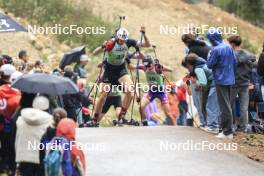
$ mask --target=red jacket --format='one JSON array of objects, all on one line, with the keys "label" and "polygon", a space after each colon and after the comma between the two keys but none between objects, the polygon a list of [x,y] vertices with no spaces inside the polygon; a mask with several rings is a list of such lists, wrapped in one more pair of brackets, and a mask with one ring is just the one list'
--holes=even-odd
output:
[{"label": "red jacket", "polygon": [[10,119],[12,115],[16,110],[20,103],[21,96],[21,92],[18,90],[11,87],[11,85],[7,84],[0,86],[0,114],[2,115],[9,120],[11,120]]}]

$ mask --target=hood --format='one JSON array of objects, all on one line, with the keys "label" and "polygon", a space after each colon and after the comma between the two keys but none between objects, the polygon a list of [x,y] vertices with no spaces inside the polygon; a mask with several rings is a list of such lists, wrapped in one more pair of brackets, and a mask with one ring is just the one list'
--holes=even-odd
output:
[{"label": "hood", "polygon": [[68,118],[65,118],[63,119],[58,123],[57,128],[56,135],[59,136],[64,137],[71,141],[75,140],[76,130],[75,132],[76,128],[76,124],[73,120]]},{"label": "hood", "polygon": [[32,126],[36,126],[41,125],[50,124],[54,121],[53,120],[52,116],[48,113],[37,109],[29,108],[24,108],[26,109],[22,109],[21,113],[21,117],[23,120],[23,121]]},{"label": "hood", "polygon": [[256,61],[256,57],[254,55],[243,49],[241,49],[236,51],[235,51],[237,59],[238,58],[240,58],[240,60],[247,60],[251,62],[255,62]]},{"label": "hood", "polygon": [[209,29],[206,35],[206,36],[213,46],[216,46],[223,42],[222,36],[220,31],[213,27],[209,28]]}]

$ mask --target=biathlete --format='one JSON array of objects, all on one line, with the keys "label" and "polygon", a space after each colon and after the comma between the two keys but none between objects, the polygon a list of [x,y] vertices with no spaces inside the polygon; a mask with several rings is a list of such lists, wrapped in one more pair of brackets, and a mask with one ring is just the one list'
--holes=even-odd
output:
[{"label": "biathlete", "polygon": [[108,111],[111,107],[112,106],[114,106],[116,114],[117,118],[118,117],[121,111],[122,107],[122,103],[121,94],[120,90],[117,89],[117,87],[114,87],[108,95],[106,100],[102,109],[102,111],[99,117],[98,121],[100,121]]},{"label": "biathlete", "polygon": [[123,85],[123,91],[125,94],[121,110],[118,116],[118,123],[123,124],[129,123],[125,118],[126,112],[130,105],[134,95],[133,82],[128,72],[127,67],[127,61],[129,64],[128,53],[128,49],[133,46],[138,52],[140,47],[149,47],[150,45],[148,38],[146,36],[144,27],[142,26],[141,31],[144,35],[144,43],[141,44],[135,40],[128,38],[129,34],[125,28],[120,28],[116,33],[115,37],[105,42],[105,44],[101,47],[96,48],[93,54],[96,54],[104,49],[104,73],[102,79],[100,94],[99,98],[95,106],[95,110],[94,117],[91,123],[95,125],[93,126],[98,126],[102,110],[102,108],[105,103],[107,96],[110,91],[109,89],[115,85]]},{"label": "biathlete", "polygon": [[[143,65],[138,66],[138,69],[143,70],[145,73],[146,78],[149,88],[149,89],[148,93],[144,96],[140,102],[141,103],[140,108],[141,106],[140,111],[142,118],[142,122],[144,126],[148,125],[145,112],[144,110],[146,106],[150,103],[155,99],[159,99],[162,105],[162,108],[167,117],[171,118],[172,124],[173,125],[177,124],[176,123],[176,119],[172,117],[172,116],[170,112],[170,107],[165,85],[165,78],[163,74],[165,72],[172,72],[172,69],[166,66],[161,65],[157,59],[153,60],[152,56],[147,54],[144,58],[143,61]],[[129,67],[132,68],[132,66]]]}]

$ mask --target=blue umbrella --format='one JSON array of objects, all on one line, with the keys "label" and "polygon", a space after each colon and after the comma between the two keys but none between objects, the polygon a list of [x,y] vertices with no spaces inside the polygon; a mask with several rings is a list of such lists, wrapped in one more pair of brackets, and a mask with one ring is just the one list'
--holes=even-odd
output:
[{"label": "blue umbrella", "polygon": [[12,87],[16,88],[22,91],[22,92],[31,93],[38,93],[52,95],[56,96],[57,95],[71,94],[75,94],[79,92],[79,90],[76,84],[75,84],[68,78],[52,75],[40,73],[35,73],[37,74],[29,74],[21,76],[19,79],[12,84]]}]

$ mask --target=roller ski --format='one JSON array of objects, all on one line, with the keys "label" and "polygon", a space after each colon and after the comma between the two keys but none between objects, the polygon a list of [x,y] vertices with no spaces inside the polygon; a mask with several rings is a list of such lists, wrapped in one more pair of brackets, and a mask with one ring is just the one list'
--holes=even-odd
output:
[{"label": "roller ski", "polygon": [[90,120],[92,121],[87,121],[87,122],[82,124],[78,127],[83,128],[89,127],[87,128],[94,127],[99,127],[99,123],[94,120]]},{"label": "roller ski", "polygon": [[128,123],[128,125],[135,126],[140,126],[140,123],[137,121],[133,119],[131,119]]},{"label": "roller ski", "polygon": [[119,126],[128,125],[129,121],[128,120],[124,118],[120,118],[119,120],[113,120],[113,126]]}]

